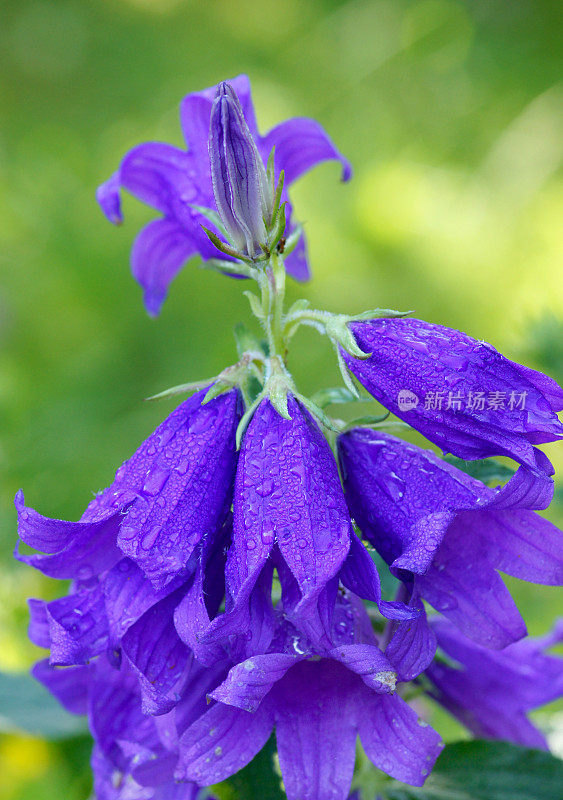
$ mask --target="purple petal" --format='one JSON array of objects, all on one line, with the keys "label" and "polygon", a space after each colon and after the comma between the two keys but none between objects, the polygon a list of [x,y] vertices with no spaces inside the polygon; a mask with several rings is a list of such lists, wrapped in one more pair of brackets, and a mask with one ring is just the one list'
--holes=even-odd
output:
[{"label": "purple petal", "polygon": [[357,719],[354,713],[353,700],[358,680],[340,665],[330,661],[303,662],[295,667],[275,688],[276,710],[276,733],[278,752],[285,790],[289,800],[346,800],[349,791],[354,769]]},{"label": "purple petal", "polygon": [[[204,406],[192,404],[184,424],[176,430],[170,439],[159,443],[158,452],[139,495],[121,524],[118,543],[124,553],[137,563],[157,588],[164,586],[177,574],[185,570],[196,545],[204,534],[219,527],[227,511],[236,461],[235,434],[240,414],[238,393],[234,390],[220,396]],[[201,403],[203,392],[196,396]]]},{"label": "purple petal", "polygon": [[281,679],[288,671],[304,657],[295,654],[273,653],[254,656],[235,666],[230,670],[226,679],[220,686],[210,693],[210,697],[225,704],[251,712],[255,712],[264,698],[269,692],[275,683]]},{"label": "purple petal", "polygon": [[432,567],[423,575],[416,575],[415,584],[422,597],[453,622],[466,636],[487,647],[500,649],[526,635],[526,626],[506,587],[494,569],[480,559],[478,545],[468,536],[464,527],[456,522],[450,529],[435,558]]},{"label": "purple petal", "polygon": [[273,728],[273,714],[268,704],[263,703],[255,714],[218,703],[189,727],[180,740],[180,754],[176,776],[177,780],[193,780],[202,785],[209,785],[222,781],[248,764],[267,742]]},{"label": "purple petal", "polygon": [[149,314],[157,316],[166,297],[169,285],[186,261],[198,252],[198,242],[176,221],[169,219],[160,219],[152,222],[142,229],[136,238],[131,253],[131,266],[133,275],[143,289],[144,304]]},{"label": "purple petal", "polygon": [[298,281],[303,282],[308,281],[311,276],[311,272],[308,260],[308,254],[305,234],[302,232],[300,238],[295,248],[285,259],[285,264],[286,272]]},{"label": "purple petal", "polygon": [[32,669],[32,676],[45,686],[59,701],[68,712],[76,714],[87,714],[88,698],[89,668],[85,666],[65,667],[61,668],[50,665],[47,659],[36,663]]},{"label": "purple petal", "polygon": [[98,187],[96,194],[97,200],[106,218],[113,224],[118,225],[123,222],[123,216],[121,208],[120,190],[121,186],[119,171],[116,171],[109,179]]},{"label": "purple petal", "polygon": [[396,779],[415,786],[422,786],[443,746],[439,736],[431,727],[419,720],[415,712],[397,695],[376,695],[367,692],[362,699],[359,715],[359,733],[365,753],[375,766]]},{"label": "purple petal", "polygon": [[[544,396],[537,378],[531,382],[528,373],[496,351],[493,347],[454,330],[413,319],[397,318],[352,323],[351,327],[361,349],[373,354],[366,360],[356,359],[343,352],[344,359],[357,378],[377,400],[444,450],[465,459],[476,459],[503,454],[535,469],[551,470],[545,456],[534,449],[533,444],[557,440],[563,436],[563,425],[554,413],[559,404],[551,405],[556,394],[553,388]],[[398,403],[405,392],[410,392],[408,408]],[[476,392],[482,392],[483,409],[476,401]],[[441,398],[441,409],[436,406]]]},{"label": "purple petal", "polygon": [[156,142],[149,142],[140,145],[129,151],[122,161],[120,172],[121,185],[142,201],[159,211],[164,215],[185,224],[189,222],[192,216],[190,204],[206,205],[206,197],[202,195],[197,178],[196,169],[192,155],[167,144]]},{"label": "purple petal", "polygon": [[433,660],[437,645],[435,633],[428,623],[422,602],[418,598],[414,591],[410,603],[423,612],[417,619],[393,623],[391,639],[385,650],[385,654],[397,672],[399,681],[408,681],[412,680],[422,673]]},{"label": "purple petal", "polygon": [[191,653],[179,637],[174,626],[173,613],[186,589],[182,587],[152,607],[129,629],[123,638],[122,644],[123,652],[139,679],[142,696],[142,709],[144,714],[162,714],[170,711],[180,698],[180,692],[184,686],[188,668],[191,660]]},{"label": "purple petal", "polygon": [[388,658],[375,646],[367,644],[351,644],[337,647],[329,652],[329,656],[344,665],[350,670],[359,675],[367,686],[378,693],[389,693],[394,691],[397,676]]},{"label": "purple petal", "polygon": [[262,401],[246,432],[241,449],[235,487],[233,542],[227,564],[227,584],[233,597],[246,593],[255,580],[276,541],[282,556],[295,576],[302,594],[301,604],[313,605],[324,586],[337,572],[348,551],[351,527],[338,476],[337,467],[327,442],[309,414],[290,396],[288,406],[292,419],[286,420],[278,414],[268,400]]},{"label": "purple petal", "polygon": [[288,186],[310,169],[323,161],[330,160],[338,160],[342,165],[342,180],[346,181],[351,178],[352,172],[350,164],[338,151],[327,134],[319,123],[315,120],[307,118],[293,118],[278,125],[262,138],[261,151],[266,160],[271,150],[275,146],[275,163],[277,176],[282,169],[285,173],[285,182]]},{"label": "purple petal", "polygon": [[122,516],[114,513],[97,523],[69,522],[44,517],[32,509],[25,507],[23,493],[20,489],[16,496],[15,502],[18,514],[18,536],[28,545],[45,552],[50,555],[26,555],[16,552],[16,558],[38,569],[50,577],[59,578],[76,578],[87,580],[112,567],[119,559],[121,554],[115,543]]},{"label": "purple petal", "polygon": [[101,587],[97,586],[89,591],[81,591],[53,601],[47,604],[47,613],[51,643],[51,651],[50,664],[63,666],[85,664],[93,657],[105,651],[108,644],[107,624]]},{"label": "purple petal", "polygon": [[43,600],[31,598],[27,600],[30,616],[30,622],[28,630],[28,635],[31,642],[39,647],[50,648],[49,619],[47,613],[47,603]]},{"label": "purple petal", "polygon": [[420,612],[417,608],[409,608],[401,602],[381,600],[381,589],[379,575],[376,567],[367,550],[357,536],[352,534],[349,553],[339,573],[340,580],[347,588],[364,599],[369,600],[376,603],[381,613],[389,619],[412,619],[419,616]]}]

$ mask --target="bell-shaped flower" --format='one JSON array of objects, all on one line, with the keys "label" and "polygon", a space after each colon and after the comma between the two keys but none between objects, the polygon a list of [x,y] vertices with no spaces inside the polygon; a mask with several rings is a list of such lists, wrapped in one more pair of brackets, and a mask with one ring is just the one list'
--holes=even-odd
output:
[{"label": "bell-shaped flower", "polygon": [[79,522],[68,522],[46,518],[26,506],[21,491],[16,497],[19,537],[27,544],[45,555],[17,555],[19,559],[39,569],[51,577],[76,579],[84,582],[115,566],[124,555],[129,557],[158,589],[193,569],[196,547],[204,535],[220,528],[230,507],[236,460],[236,430],[241,411],[238,392],[233,390],[202,406],[205,390],[181,404],[117,471],[114,482],[91,501]]},{"label": "bell-shaped flower", "polygon": [[339,579],[353,591],[377,603],[385,616],[403,618],[417,615],[402,605],[382,601],[379,580],[374,563],[353,531],[334,456],[318,425],[301,403],[289,394],[288,403],[289,419],[282,417],[267,398],[261,401],[243,437],[236,474],[233,508],[233,536],[226,563],[226,613],[215,619],[205,637],[209,641],[219,642],[226,637],[249,629],[252,604],[261,602],[258,597],[262,592],[268,599],[273,567],[277,569],[284,590],[293,592],[291,609],[286,601],[286,610],[303,620],[319,614],[319,599],[330,583],[334,594]]},{"label": "bell-shaped flower", "polygon": [[360,382],[379,402],[446,452],[467,460],[503,455],[552,475],[553,469],[548,458],[534,446],[563,438],[563,426],[555,412],[563,409],[563,389],[547,376],[509,360],[487,343],[475,340],[462,332],[410,318],[380,319],[352,322],[350,327],[360,348],[371,356],[365,359],[358,359],[342,351],[345,362]]},{"label": "bell-shaped flower", "polygon": [[413,785],[422,785],[441,749],[440,737],[432,728],[420,722],[415,712],[395,692],[396,674],[389,660],[379,649],[364,608],[351,597],[341,597],[334,612],[332,642],[326,649],[317,648],[281,614],[271,645],[266,653],[256,655],[232,667],[225,681],[209,694],[216,703],[188,729],[180,739],[177,777],[205,784],[223,780],[246,765],[265,744],[275,727],[280,766],[288,800],[344,800],[348,796],[354,767],[356,738],[360,737],[365,752],[375,766],[392,776]]},{"label": "bell-shaped flower", "polygon": [[[220,185],[219,162],[211,170],[208,147],[212,109],[218,86],[185,96],[181,104],[180,117],[187,150],[158,142],[149,142],[135,147],[125,155],[116,173],[98,189],[98,200],[106,217],[116,225],[123,221],[120,195],[122,187],[163,215],[140,231],[132,248],[131,263],[133,275],[143,288],[145,308],[152,316],[159,313],[170,283],[186,261],[198,253],[205,260],[217,257],[218,252],[201,227],[208,227],[221,238],[222,232],[201,208],[226,213],[224,201],[219,209],[215,200],[217,193],[224,200],[228,187]],[[342,164],[344,181],[351,177],[350,166],[337,150],[319,123],[308,118],[295,118],[279,124],[263,137],[258,132],[248,78],[242,75],[227,82],[238,98],[247,128],[264,165],[275,146],[276,181],[283,169],[286,188],[312,167],[325,160],[338,160]],[[236,205],[233,231],[238,231],[241,223],[252,228],[251,241],[260,225],[254,204],[255,186],[249,187],[226,201],[226,206]],[[286,259],[287,272],[301,281],[310,276],[303,236],[296,248]],[[236,145],[238,154],[250,153],[247,133]],[[292,230],[289,205],[286,209],[287,233]],[[222,100],[219,105],[232,107],[231,100]],[[213,171],[217,191],[214,195]],[[239,118],[239,132],[244,127]],[[222,180],[229,182],[227,173]]]},{"label": "bell-shaped flower", "polygon": [[348,506],[363,535],[375,547],[397,576],[414,585],[418,594],[446,616],[467,636],[479,643],[492,648],[502,648],[526,635],[525,625],[497,570],[524,580],[547,585],[560,585],[563,581],[563,534],[557,527],[532,511],[546,508],[552,497],[553,481],[542,472],[534,473],[522,466],[503,488],[494,490],[433,454],[381,431],[355,429],[340,436],[338,446]]},{"label": "bell-shaped flower", "polygon": [[479,646],[463,637],[447,620],[437,620],[431,623],[440,647],[447,657],[447,661],[437,659],[424,673],[433,685],[427,692],[451,713],[477,737],[506,740],[527,747],[544,749],[548,747],[545,737],[528,718],[528,712],[563,696],[563,658],[544,652],[563,641],[563,620],[559,621],[552,632],[542,637],[524,639],[507,647],[501,651],[492,651]]}]

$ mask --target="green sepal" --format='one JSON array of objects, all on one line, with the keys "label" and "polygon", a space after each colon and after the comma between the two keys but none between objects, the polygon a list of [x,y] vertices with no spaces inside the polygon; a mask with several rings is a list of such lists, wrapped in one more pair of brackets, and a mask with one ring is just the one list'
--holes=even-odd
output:
[{"label": "green sepal", "polygon": [[285,315],[286,319],[290,317],[294,314],[305,310],[310,307],[310,301],[303,298],[297,300],[290,306]]},{"label": "green sepal", "polygon": [[244,255],[240,253],[219,238],[214,232],[202,225],[201,227],[212,243],[216,248],[225,254],[241,260],[245,259]]},{"label": "green sepal", "polygon": [[248,264],[239,261],[235,262],[218,259],[208,259],[201,262],[201,268],[204,269],[214,270],[223,274],[233,275],[237,275],[250,278],[254,278],[256,274],[256,270]]},{"label": "green sepal", "polygon": [[299,394],[295,394],[296,398],[304,405],[311,414],[319,420],[324,427],[336,433],[340,433],[340,428],[335,423],[324,411],[320,406],[311,399]]},{"label": "green sepal", "polygon": [[320,390],[313,395],[310,400],[323,409],[332,404],[339,404],[362,401],[363,402],[368,398],[359,398],[357,394],[354,394],[344,387],[331,387]]},{"label": "green sepal", "polygon": [[274,195],[273,204],[272,219],[274,219],[278,213],[278,209],[280,209],[280,205],[281,197],[285,180],[285,175],[284,170],[281,170],[278,180]]},{"label": "green sepal", "polygon": [[377,308],[362,312],[362,313],[348,317],[348,321],[362,321],[380,318],[389,318],[404,317],[415,312],[413,310],[403,311],[399,311],[391,309],[385,309]]},{"label": "green sepal", "polygon": [[221,233],[227,240],[230,238],[218,212],[207,207],[191,203],[189,206],[197,211],[211,222]]},{"label": "green sepal", "polygon": [[247,297],[251,308],[252,313],[261,321],[265,319],[261,301],[256,294],[249,290],[243,292],[243,295]]},{"label": "green sepal", "polygon": [[193,382],[177,385],[152,396],[145,398],[145,401],[154,401],[167,398],[168,397],[180,394],[195,392],[207,387],[217,379],[215,376],[206,380]]},{"label": "green sepal", "polygon": [[218,379],[209,389],[201,403],[202,406],[205,405],[214,399],[222,394],[227,392],[233,389],[233,384],[225,382],[219,379]]},{"label": "green sepal", "polygon": [[303,228],[301,225],[297,225],[290,235],[286,239],[284,247],[284,255],[287,256],[293,252],[299,241],[303,232]]},{"label": "green sepal", "polygon": [[256,398],[254,401],[246,410],[238,424],[236,432],[236,449],[239,450],[241,445],[242,438],[255,412],[265,395],[263,390]]},{"label": "green sepal", "polygon": [[359,347],[353,334],[348,325],[350,317],[346,315],[327,315],[324,324],[326,333],[333,341],[337,343],[348,353],[354,357],[360,359],[366,359],[370,357],[372,353],[366,353]]},{"label": "green sepal", "polygon": [[284,234],[286,223],[285,209],[286,203],[284,202],[279,209],[269,238],[270,240],[270,247],[273,248],[277,244]]},{"label": "green sepal", "polygon": [[349,392],[359,399],[359,394],[349,370],[336,343],[333,342],[338,364],[341,375],[344,383]]}]

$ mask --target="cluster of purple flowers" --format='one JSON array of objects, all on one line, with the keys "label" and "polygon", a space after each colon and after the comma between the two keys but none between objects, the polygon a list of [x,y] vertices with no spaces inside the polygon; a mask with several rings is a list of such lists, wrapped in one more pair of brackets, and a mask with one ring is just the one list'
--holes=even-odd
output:
[{"label": "cluster of purple flowers", "polygon": [[[230,386],[225,374],[181,404],[118,470],[113,483],[91,501],[78,523],[50,519],[25,506],[22,492],[16,496],[19,539],[41,554],[16,553],[16,557],[51,577],[72,580],[69,595],[50,602],[30,600],[30,639],[51,652],[33,671],[71,713],[87,713],[95,743],[92,760],[98,800],[194,800],[201,790],[227,778],[250,762],[275,731],[282,781],[289,800],[346,800],[353,778],[357,737],[371,762],[390,777],[422,786],[442,748],[440,737],[407,702],[413,691],[428,693],[478,735],[545,747],[543,736],[528,720],[525,712],[562,694],[561,661],[543,651],[563,638],[561,624],[545,640],[528,640],[524,623],[498,572],[541,584],[563,584],[562,533],[535,511],[547,508],[553,493],[552,466],[536,445],[562,438],[563,389],[544,375],[510,361],[490,346],[453,330],[407,318],[314,319],[338,345],[341,362],[381,404],[447,452],[466,460],[508,455],[520,466],[505,486],[493,489],[434,454],[382,431],[361,426],[339,431],[333,452],[322,427],[327,418],[297,392],[272,350],[277,338],[267,313],[262,320],[272,346],[242,362]],[[119,190],[122,185],[165,215],[142,231],[133,248],[133,271],[144,287],[148,311],[156,314],[177,269],[194,252],[214,261],[219,253],[233,275],[264,272],[269,286],[279,286],[280,276],[270,266],[294,235],[295,247],[285,266],[297,277],[305,276],[303,240],[294,229],[283,188],[320,159],[338,159],[350,171],[318,123],[294,119],[259,137],[246,77],[185,98],[181,107],[188,152],[153,142],[133,149],[98,195],[109,219],[120,222]],[[421,397],[447,387],[466,394],[478,391],[526,392],[526,407],[446,409],[399,403],[401,391]],[[377,550],[399,582],[395,600],[383,600],[376,565],[364,540]],[[244,370],[251,362],[262,382],[259,394],[250,398]],[[428,619],[423,600],[439,613]],[[300,310],[285,317],[293,326]]]}]

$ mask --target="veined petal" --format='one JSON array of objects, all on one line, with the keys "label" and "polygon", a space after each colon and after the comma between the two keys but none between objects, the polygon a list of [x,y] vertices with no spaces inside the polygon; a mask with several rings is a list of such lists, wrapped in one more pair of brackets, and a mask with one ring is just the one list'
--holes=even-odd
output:
[{"label": "veined petal", "polygon": [[34,567],[50,577],[63,579],[76,578],[86,580],[112,567],[119,560],[121,553],[115,545],[121,519],[120,513],[108,512],[105,518],[96,523],[80,522],[70,522],[48,518],[25,506],[23,493],[20,489],[16,496],[15,503],[18,514],[18,534],[22,541],[34,548],[44,551],[46,555],[26,555],[16,551],[15,555],[17,559]]},{"label": "veined petal", "polygon": [[230,593],[236,598],[246,580],[263,566],[275,542],[297,581],[302,595],[301,603],[313,604],[325,585],[338,571],[349,549],[351,525],[338,477],[337,468],[329,446],[309,414],[290,396],[288,405],[291,420],[282,418],[267,399],[262,401],[251,422],[244,437],[237,469],[235,489],[233,541],[227,564],[227,582]]},{"label": "veined petal", "polygon": [[296,664],[305,657],[296,654],[276,653],[261,655],[256,655],[231,668],[225,681],[211,693],[210,697],[222,703],[240,708],[246,711],[255,712],[264,698],[278,681]]},{"label": "veined petal", "polygon": [[[301,233],[300,239],[295,248],[285,259],[285,264],[286,272],[296,280],[302,282],[309,280],[311,276],[311,272],[308,260],[308,254],[305,234]],[[291,226],[288,231],[291,232]]]},{"label": "veined petal", "polygon": [[366,754],[375,766],[396,779],[415,786],[422,786],[443,746],[439,736],[429,725],[419,720],[416,713],[398,695],[378,695],[366,692],[362,697],[359,714],[359,735]]},{"label": "veined petal", "polygon": [[286,121],[273,128],[261,141],[261,149],[263,157],[267,158],[271,150],[275,147],[275,163],[277,175],[282,169],[285,174],[285,181],[287,185],[291,184],[307,171],[323,161],[330,160],[338,160],[342,166],[342,181],[348,181],[352,175],[352,170],[349,162],[339,152],[324,129],[316,120],[302,117],[298,117]]},{"label": "veined petal", "polygon": [[64,666],[85,664],[93,657],[105,651],[108,644],[108,633],[101,588],[98,584],[93,590],[76,592],[48,603],[46,608],[49,627],[51,652],[50,664]]},{"label": "veined petal", "polygon": [[198,242],[181,224],[171,219],[159,219],[148,224],[136,237],[131,253],[131,266],[133,275],[142,288],[145,307],[151,316],[157,316],[167,295],[168,287],[175,276],[188,259],[199,252]]},{"label": "veined petal", "polygon": [[341,665],[333,661],[303,662],[294,667],[274,689],[277,749],[286,793],[289,800],[346,800],[353,776],[357,722],[354,712],[354,697],[359,680]]},{"label": "veined petal", "polygon": [[188,669],[191,662],[191,653],[179,637],[175,629],[173,617],[174,611],[185,591],[184,586],[180,588],[153,606],[127,631],[122,642],[123,653],[128,659],[139,679],[142,697],[142,709],[144,714],[162,714],[168,712],[180,699],[180,690],[184,688]]},{"label": "veined petal", "polygon": [[436,636],[433,630],[429,625],[423,605],[414,587],[409,605],[421,610],[421,614],[418,618],[401,622],[395,622],[393,625],[391,638],[385,650],[385,654],[397,672],[399,681],[409,681],[414,679],[426,669],[432,661],[436,652],[437,645]]},{"label": "veined petal", "polygon": [[328,656],[343,664],[349,669],[359,675],[367,686],[378,693],[392,693],[395,689],[397,675],[389,659],[376,646],[368,644],[350,644],[342,645],[328,652]]},{"label": "veined petal", "polygon": [[47,615],[47,603],[39,599],[30,598],[27,602],[30,615],[30,621],[28,629],[28,636],[32,643],[38,646],[46,649],[50,648],[49,619]]},{"label": "veined petal", "polygon": [[98,187],[96,194],[96,198],[106,218],[113,224],[118,225],[123,222],[123,216],[121,207],[120,188],[121,190],[120,172],[118,170],[106,181]]},{"label": "veined petal", "polygon": [[248,764],[267,742],[273,728],[273,713],[268,704],[264,702],[254,714],[233,707],[217,703],[188,728],[181,738],[179,759],[176,775],[177,780],[193,780],[202,785],[209,785],[222,781]]},{"label": "veined petal", "polygon": [[164,586],[176,575],[186,571],[195,547],[205,533],[220,526],[227,512],[236,461],[235,434],[240,415],[238,393],[234,390],[216,398],[204,406],[200,405],[204,392],[197,394],[195,407],[168,441],[160,443],[159,451],[139,495],[121,525],[118,544],[124,553],[137,563],[157,588]]}]

